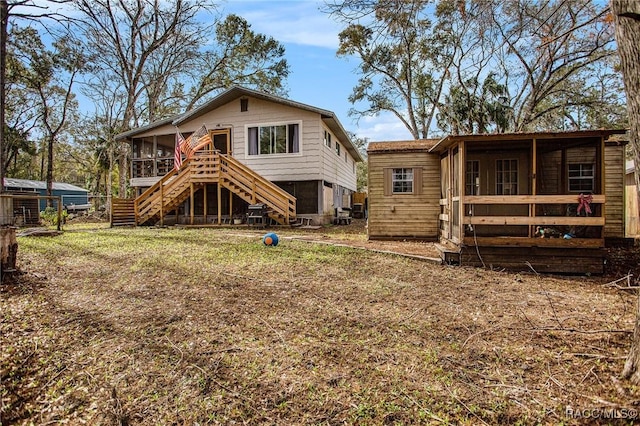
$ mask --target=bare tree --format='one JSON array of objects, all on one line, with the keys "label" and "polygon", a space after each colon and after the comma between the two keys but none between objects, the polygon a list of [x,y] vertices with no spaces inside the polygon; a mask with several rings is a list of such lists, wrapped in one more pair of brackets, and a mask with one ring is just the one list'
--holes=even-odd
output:
[{"label": "bare tree", "polygon": [[73,93],[73,87],[78,75],[83,69],[85,65],[85,58],[81,51],[76,46],[67,44],[64,37],[53,42],[53,50],[46,49],[37,32],[33,28],[15,29],[11,33],[14,39],[14,45],[13,56],[15,61],[21,63],[19,79],[25,82],[25,89],[32,92],[37,101],[35,105],[38,111],[37,120],[41,132],[46,142],[47,158],[47,169],[46,178],[48,195],[52,196],[52,191],[54,160],[54,145],[62,132],[68,124],[68,118],[76,106],[75,97]]},{"label": "bare tree", "polygon": [[8,39],[9,17],[15,18],[36,21],[52,18],[63,20],[67,19],[58,12],[48,10],[50,4],[63,4],[70,0],[49,0],[42,2],[36,2],[33,0],[0,0],[0,192],[4,192],[4,180],[6,173],[5,165],[6,163],[6,143],[5,139],[7,131],[5,115],[6,107],[6,62]]},{"label": "bare tree", "polygon": [[446,86],[447,73],[459,54],[459,44],[440,36],[434,28],[428,6],[431,2],[427,0],[348,0],[328,2],[326,9],[337,20],[347,25],[340,35],[339,56],[356,56],[360,61],[358,72],[361,76],[349,99],[354,106],[349,114],[359,118],[378,114],[383,111],[390,112],[398,118],[416,139],[428,137],[438,104]]},{"label": "bare tree", "polygon": [[593,99],[584,95],[593,78],[595,65],[605,63],[608,58],[615,54],[615,43],[612,25],[607,21],[608,7],[598,8],[591,0],[573,0],[549,1],[540,3],[523,0],[511,0],[493,3],[491,10],[493,25],[496,29],[502,43],[500,61],[505,84],[511,89],[510,103],[514,111],[514,131],[536,130],[537,122],[543,117],[560,112],[567,114],[576,107],[591,107]]},{"label": "bare tree", "polygon": [[[593,85],[605,68],[611,78],[616,78],[610,58],[615,54],[613,30],[607,19],[607,11],[590,0],[551,0],[540,2],[525,0],[488,0],[480,2],[468,0],[332,0],[327,3],[326,10],[347,27],[340,34],[339,55],[355,56],[361,61],[358,71],[361,76],[349,99],[355,105],[351,113],[357,117],[369,116],[385,111],[395,114],[415,138],[428,137],[435,117],[441,117],[440,124],[445,131],[485,131],[534,130],[539,126],[554,122],[561,126],[582,126],[579,114],[587,115],[606,107],[606,102],[617,101],[611,94],[617,85]],[[552,115],[562,119],[543,121]],[[604,93],[594,92],[599,87]]]},{"label": "bare tree", "polygon": [[[204,23],[202,16],[212,16],[214,5],[207,0],[177,0],[168,4],[155,0],[74,0],[74,4],[83,16],[83,23],[79,27],[80,43],[84,43],[92,54],[94,65],[94,81],[111,86],[108,91],[122,100],[122,114],[112,127],[118,133],[174,114],[187,106],[191,107],[209,93],[238,82],[247,82],[276,90],[282,87],[282,79],[288,74],[288,67],[283,57],[283,47],[272,39],[253,33],[242,18],[232,16],[221,22],[213,21]],[[129,147],[124,144],[118,145],[110,141],[118,160],[119,178],[119,196],[126,197]],[[212,33],[220,48],[207,50],[205,46],[210,43]]]}]

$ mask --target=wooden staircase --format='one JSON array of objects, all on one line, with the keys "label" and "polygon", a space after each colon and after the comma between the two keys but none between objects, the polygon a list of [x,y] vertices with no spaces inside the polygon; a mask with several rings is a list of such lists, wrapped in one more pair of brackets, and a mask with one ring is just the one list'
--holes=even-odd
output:
[{"label": "wooden staircase", "polygon": [[209,151],[200,151],[192,158],[184,162],[180,170],[172,170],[155,184],[135,199],[135,216],[137,225],[162,219],[165,214],[175,209],[190,197],[192,188],[208,183],[216,183],[234,193],[249,204],[264,203],[268,206],[270,217],[281,224],[289,224],[295,221],[296,209],[296,200],[293,196],[230,156]]}]

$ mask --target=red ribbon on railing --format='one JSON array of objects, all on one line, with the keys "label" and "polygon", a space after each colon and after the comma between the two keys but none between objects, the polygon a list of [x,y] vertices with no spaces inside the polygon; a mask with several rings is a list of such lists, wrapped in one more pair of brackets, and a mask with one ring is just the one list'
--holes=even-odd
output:
[{"label": "red ribbon on railing", "polygon": [[577,215],[579,215],[583,208],[586,214],[591,214],[592,212],[590,205],[593,200],[593,196],[591,194],[587,194],[587,195],[581,193],[578,198],[579,206],[578,204],[577,211]]}]

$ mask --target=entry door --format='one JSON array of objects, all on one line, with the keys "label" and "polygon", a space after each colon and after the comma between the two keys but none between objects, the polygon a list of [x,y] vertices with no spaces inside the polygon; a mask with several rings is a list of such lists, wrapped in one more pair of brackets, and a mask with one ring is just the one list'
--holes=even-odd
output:
[{"label": "entry door", "polygon": [[211,136],[214,145],[213,148],[218,151],[222,154],[231,154],[230,129],[222,129],[216,130],[211,131]]}]

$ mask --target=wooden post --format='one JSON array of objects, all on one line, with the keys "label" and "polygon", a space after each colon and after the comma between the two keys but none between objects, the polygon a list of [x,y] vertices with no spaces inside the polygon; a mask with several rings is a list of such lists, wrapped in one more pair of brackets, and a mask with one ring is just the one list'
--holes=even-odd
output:
[{"label": "wooden post", "polygon": [[152,167],[153,177],[158,176],[158,166],[157,161],[158,163],[157,154],[157,135],[153,135],[153,153],[152,157],[153,159],[153,169]]},{"label": "wooden post", "polygon": [[164,196],[163,192],[164,186],[162,183],[160,186],[160,226],[164,226],[164,200],[163,196]]},{"label": "wooden post", "polygon": [[458,187],[459,199],[459,241],[463,242],[464,236],[464,224],[465,210],[464,199],[465,187],[466,155],[466,146],[464,141],[459,142],[459,177],[458,181],[459,189]]},{"label": "wooden post", "polygon": [[229,190],[229,211],[230,223],[234,224],[233,223],[234,218],[233,217],[233,192]]},{"label": "wooden post", "polygon": [[[597,189],[599,194],[605,194],[606,187],[605,166],[605,138],[601,136],[601,140],[597,150],[597,160],[600,165],[600,183],[599,188],[593,188]],[[601,215],[605,220],[606,224],[606,198],[604,203],[601,204]],[[601,239],[605,239],[605,225],[601,229]]]},{"label": "wooden post", "polygon": [[[531,184],[532,186],[531,191],[531,195],[536,196],[537,194],[537,139],[534,138],[532,141],[532,168],[531,177],[532,175]],[[529,214],[532,218],[536,216],[536,204],[534,203],[529,205]],[[530,225],[528,233],[530,238],[534,236],[534,229],[535,225]]]},{"label": "wooden post", "polygon": [[221,223],[221,215],[222,211],[221,200],[221,187],[220,182],[218,182],[217,187],[217,216],[217,222],[219,226]]},{"label": "wooden post", "polygon": [[62,212],[62,206],[61,197],[57,197],[57,230],[59,231],[61,230]]},{"label": "wooden post", "polygon": [[190,184],[190,224],[193,225],[194,223],[194,215],[195,205],[194,194],[195,190],[193,181]]},{"label": "wooden post", "polygon": [[256,204],[256,181],[255,177],[252,177],[252,204]]},{"label": "wooden post", "polygon": [[207,221],[208,212],[207,199],[207,185],[205,182],[203,190],[204,192],[203,196],[204,204],[203,210],[204,218],[204,222],[206,225]]}]

